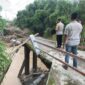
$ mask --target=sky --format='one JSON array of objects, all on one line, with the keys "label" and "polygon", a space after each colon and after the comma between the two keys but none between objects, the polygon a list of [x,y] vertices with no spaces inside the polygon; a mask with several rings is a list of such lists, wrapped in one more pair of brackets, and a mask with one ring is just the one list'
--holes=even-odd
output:
[{"label": "sky", "polygon": [[[0,0],[0,6],[2,6],[2,12],[1,10],[0,15],[4,18],[9,20],[13,20],[16,16],[16,15],[19,10],[23,10],[26,6],[26,5],[30,5],[29,4],[34,2],[34,0]],[[80,1],[78,0],[70,0],[73,1]]]},{"label": "sky", "polygon": [[9,20],[13,20],[15,18],[18,11],[21,10],[25,9],[26,5],[30,5],[29,4],[34,2],[34,0],[0,0],[0,6],[2,6],[2,12],[1,10],[0,15],[4,18]]}]

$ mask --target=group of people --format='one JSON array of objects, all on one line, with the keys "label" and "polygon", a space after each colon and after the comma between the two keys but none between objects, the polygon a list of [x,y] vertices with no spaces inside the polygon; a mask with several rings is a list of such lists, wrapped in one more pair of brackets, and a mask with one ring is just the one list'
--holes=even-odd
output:
[{"label": "group of people", "polygon": [[[55,28],[56,32],[57,46],[57,48],[61,48],[62,44],[62,37],[64,36],[63,48],[64,46],[66,51],[67,52],[72,52],[73,54],[77,55],[77,48],[80,43],[80,39],[81,35],[80,37],[82,31],[82,27],[83,28],[81,23],[76,19],[78,19],[78,15],[75,11],[75,13],[72,13],[71,18],[71,22],[69,24],[68,23],[64,29],[64,24],[62,22],[60,18],[58,20],[56,26],[56,30]],[[73,66],[77,68],[77,57],[75,56],[73,59]],[[69,63],[69,55],[67,54],[65,56],[65,62],[68,63]],[[69,67],[66,65],[62,66],[66,69]]]}]

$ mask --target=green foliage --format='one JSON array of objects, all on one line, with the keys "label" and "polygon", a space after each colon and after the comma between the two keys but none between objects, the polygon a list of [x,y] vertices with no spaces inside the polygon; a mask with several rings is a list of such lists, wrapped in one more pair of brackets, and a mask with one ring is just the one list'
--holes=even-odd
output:
[{"label": "green foliage", "polygon": [[61,16],[58,18],[62,18],[61,19],[65,26],[66,25],[69,23],[70,19],[65,16]]},{"label": "green foliage", "polygon": [[44,10],[37,10],[35,13],[35,14],[32,19],[33,19],[32,25],[33,24],[31,27],[32,27],[32,29],[35,33],[38,32],[41,34],[39,35],[43,35],[44,30],[45,31],[47,20],[48,13]]},{"label": "green foliage", "polygon": [[72,3],[71,1],[67,0],[58,0],[57,4],[58,6],[57,5],[58,12],[60,16],[67,16],[65,17],[69,18],[71,14],[75,11],[77,11],[78,8],[77,7],[78,4],[76,3]]},{"label": "green foliage", "polygon": [[3,30],[6,25],[6,21],[0,17],[0,31],[2,28]]},{"label": "green foliage", "polygon": [[50,38],[48,37],[51,36],[51,31],[52,29],[51,28],[47,28],[44,33],[44,37]]},{"label": "green foliage", "polygon": [[[6,25],[6,20],[2,19],[1,15],[0,18],[0,31],[3,30]],[[0,5],[0,11],[2,11],[2,7]]]},{"label": "green foliage", "polygon": [[10,58],[9,60],[9,56],[5,51],[5,47],[4,43],[0,41],[0,82],[2,80],[3,76],[4,76],[7,69],[11,62]]},{"label": "green foliage", "polygon": [[84,6],[85,0],[80,0],[80,1],[78,4],[77,2],[73,3],[72,2],[71,0],[35,0],[34,3],[30,4],[31,5],[26,6],[26,9],[18,12],[17,17],[17,19],[15,21],[16,25],[22,29],[27,28],[33,32],[34,33],[39,32],[41,36],[42,35],[46,35],[51,36],[50,31],[53,29],[55,29],[57,19],[60,17],[65,25],[70,21],[70,16],[73,12],[77,11],[78,12],[82,15],[81,19],[85,20],[85,11],[82,9],[85,8],[85,4]]},{"label": "green foliage", "polygon": [[85,24],[84,22],[85,18],[85,9],[84,11],[85,5],[85,0],[80,0],[79,6],[79,10],[78,10],[81,16],[80,18],[81,18],[84,24]]},{"label": "green foliage", "polygon": [[2,19],[2,17],[0,17],[0,36],[4,34],[4,29],[6,25],[6,20]]},{"label": "green foliage", "polygon": [[50,14],[49,17],[49,26],[53,28],[55,28],[56,22],[58,15],[58,13],[56,12],[54,12]]}]

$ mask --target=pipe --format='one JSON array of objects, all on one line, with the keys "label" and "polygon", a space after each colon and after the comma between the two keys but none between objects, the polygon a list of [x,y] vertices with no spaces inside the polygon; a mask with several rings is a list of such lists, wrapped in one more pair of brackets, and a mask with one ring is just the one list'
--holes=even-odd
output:
[{"label": "pipe", "polygon": [[85,76],[85,73],[83,72],[82,72],[76,68],[71,66],[65,62],[57,58],[52,55],[51,55],[43,50],[40,49],[40,48],[36,48],[47,54],[56,60],[66,65],[77,72],[84,76]]},{"label": "pipe", "polygon": [[60,52],[65,53],[63,54],[68,54],[72,57],[76,57],[80,60],[84,61],[85,63],[85,59],[73,54],[65,51],[61,49],[52,47],[53,46],[48,45],[44,43],[42,43],[36,40],[35,42],[36,42],[43,45],[51,48]]}]

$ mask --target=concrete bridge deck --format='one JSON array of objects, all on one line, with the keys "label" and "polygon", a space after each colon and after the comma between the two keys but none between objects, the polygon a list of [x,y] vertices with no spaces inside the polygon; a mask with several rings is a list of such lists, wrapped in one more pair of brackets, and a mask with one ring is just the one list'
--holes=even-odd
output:
[{"label": "concrete bridge deck", "polygon": [[[55,83],[59,83],[59,85],[65,85],[60,83],[62,80],[65,81],[63,78],[67,78],[66,79],[68,78],[73,80],[73,79],[77,81],[79,80],[80,82],[76,85],[85,85],[85,77],[83,76],[82,76],[76,72],[69,68],[66,72],[62,67],[62,64],[49,56],[46,54],[47,57],[45,57],[49,60],[51,60],[53,64],[52,65],[49,76],[48,80],[47,85],[58,85]],[[17,53],[13,59],[13,61],[4,79],[1,85],[21,85],[21,83],[18,78],[17,75],[18,77],[18,73],[22,64],[24,58],[23,55],[24,57],[23,53],[24,55],[23,51],[24,53],[23,49],[24,51],[23,47],[22,49],[20,49],[18,53]],[[52,55],[59,58],[64,61],[64,55],[62,55],[62,53],[55,51],[52,49],[45,46],[39,44],[39,47],[47,52]],[[47,41],[41,38],[39,38],[37,39],[41,42],[45,42],[43,43],[49,44],[53,46],[55,47],[55,45],[51,42],[49,43],[49,41]],[[82,55],[84,58],[85,60],[84,54],[85,56],[85,52],[83,51],[78,51],[78,55]],[[79,69],[85,72],[85,65],[84,63],[83,67],[84,65],[83,70],[80,66],[82,65],[79,64],[78,70]],[[53,82],[52,80],[53,84],[49,84],[50,78],[54,79],[53,80]],[[72,66],[72,59],[71,57],[70,63]],[[60,79],[60,77],[58,77],[62,74],[63,74]],[[57,73],[56,72],[60,72],[57,76]],[[59,79],[59,82],[55,80],[58,79]],[[64,75],[69,75],[67,76]],[[63,70],[63,73],[62,72]]]}]

